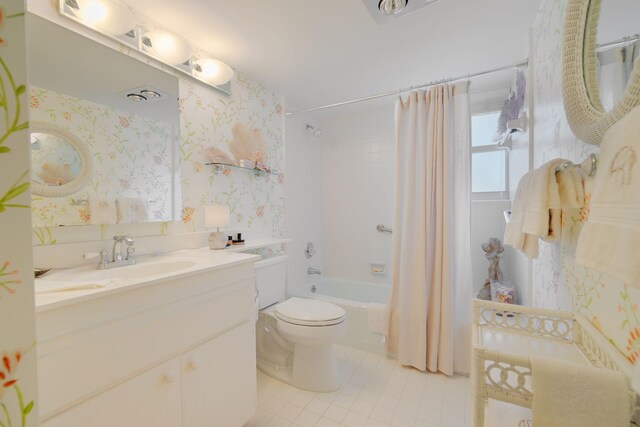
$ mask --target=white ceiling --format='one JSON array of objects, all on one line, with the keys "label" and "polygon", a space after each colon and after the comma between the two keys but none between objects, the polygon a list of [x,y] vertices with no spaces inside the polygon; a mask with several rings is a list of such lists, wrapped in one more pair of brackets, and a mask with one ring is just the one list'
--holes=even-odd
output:
[{"label": "white ceiling", "polygon": [[362,2],[375,0],[182,0],[128,0],[129,4],[245,74],[275,89],[286,97],[288,111],[320,105],[397,89],[430,81],[483,70],[516,62],[527,56],[528,35],[541,0],[445,0],[383,25],[377,25]]}]

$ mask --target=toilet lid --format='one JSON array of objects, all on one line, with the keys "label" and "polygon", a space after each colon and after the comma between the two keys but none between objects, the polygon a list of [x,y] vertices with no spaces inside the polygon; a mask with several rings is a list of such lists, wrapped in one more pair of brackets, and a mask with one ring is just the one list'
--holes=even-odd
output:
[{"label": "toilet lid", "polygon": [[327,326],[337,324],[343,321],[345,316],[345,310],[338,306],[327,302],[316,300],[299,298],[293,297],[275,306],[274,311],[275,316],[284,321],[294,324],[306,326]]}]

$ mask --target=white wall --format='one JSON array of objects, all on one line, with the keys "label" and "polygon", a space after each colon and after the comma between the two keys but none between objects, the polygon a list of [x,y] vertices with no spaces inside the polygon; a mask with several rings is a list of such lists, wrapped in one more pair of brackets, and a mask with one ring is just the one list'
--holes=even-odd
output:
[{"label": "white wall", "polygon": [[[286,165],[287,170],[286,183],[286,236],[294,241],[288,245],[287,253],[289,257],[287,285],[289,289],[294,289],[305,284],[314,279],[307,276],[307,267],[313,267],[323,270],[324,241],[323,230],[323,137],[315,137],[305,132],[305,125],[319,126],[319,122],[308,116],[303,115],[287,118],[285,124]],[[304,254],[307,242],[313,242],[317,252],[311,259],[307,259]]]},{"label": "white wall", "polygon": [[[391,235],[378,233],[375,226],[380,222],[391,229],[393,220],[393,189],[395,153],[394,112],[392,100],[385,106],[341,114],[323,119],[324,207],[325,241],[327,249],[325,253],[325,276],[339,277],[343,279],[384,284],[390,284],[389,274],[391,258]],[[383,275],[371,274],[370,262],[386,262],[388,272]]]}]

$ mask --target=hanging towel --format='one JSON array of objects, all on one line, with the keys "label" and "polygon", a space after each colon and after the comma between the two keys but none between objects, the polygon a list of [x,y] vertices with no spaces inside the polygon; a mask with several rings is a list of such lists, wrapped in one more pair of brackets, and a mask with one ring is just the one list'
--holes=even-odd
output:
[{"label": "hanging towel", "polygon": [[628,381],[624,374],[609,370],[554,359],[539,357],[532,357],[532,386],[534,391],[532,405],[532,424],[536,427],[628,427],[630,422],[630,402]]},{"label": "hanging towel", "polygon": [[146,204],[144,200],[139,198],[118,198],[117,203],[118,223],[128,223],[145,222],[148,220],[148,216]]},{"label": "hanging towel", "polygon": [[537,258],[538,250],[538,241],[537,237],[528,235],[522,231],[524,219],[526,199],[533,174],[527,173],[521,179],[518,185],[511,209],[511,216],[505,228],[504,243],[512,246],[516,249],[522,251],[528,258]]},{"label": "hanging towel", "polygon": [[572,209],[584,207],[584,191],[582,175],[579,169],[580,168],[572,167],[556,173],[556,178],[558,185],[561,205],[563,209]]},{"label": "hanging towel", "polygon": [[555,176],[556,167],[566,160],[556,159],[546,163],[539,168],[529,172],[522,177],[518,185],[511,209],[511,218],[505,230],[504,242],[523,252],[528,258],[537,258],[538,252],[538,237],[550,241],[555,241],[559,239],[561,234],[561,205],[558,185]]},{"label": "hanging towel", "polygon": [[368,325],[371,332],[387,335],[387,324],[388,312],[385,304],[370,303],[367,309]]},{"label": "hanging towel", "polygon": [[576,262],[582,265],[608,274],[632,286],[640,286],[640,263],[637,258],[640,248],[640,107],[636,107],[608,130],[602,141],[598,169],[593,182],[591,198],[589,209],[585,209],[588,218],[579,236],[576,251]]},{"label": "hanging towel", "polygon": [[[558,187],[555,176],[556,168],[567,160],[561,159],[554,159],[544,164],[537,169],[529,172],[532,176],[528,191],[526,197],[523,227],[522,229],[525,233],[544,238],[551,237],[551,241],[556,238],[550,232],[550,226],[552,214],[559,215],[560,203],[560,199]],[[553,213],[549,210],[556,210]]]},{"label": "hanging towel", "polygon": [[90,218],[89,222],[93,225],[110,224],[115,224],[117,220],[116,204],[114,200],[105,198],[95,197],[88,197]]}]

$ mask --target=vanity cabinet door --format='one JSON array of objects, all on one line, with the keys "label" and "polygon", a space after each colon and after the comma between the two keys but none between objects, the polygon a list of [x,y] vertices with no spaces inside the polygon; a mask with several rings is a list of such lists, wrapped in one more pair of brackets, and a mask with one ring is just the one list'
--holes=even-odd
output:
[{"label": "vanity cabinet door", "polygon": [[42,427],[140,427],[144,426],[163,427],[181,427],[182,419],[181,410],[182,406],[180,372],[180,360],[175,358],[116,386],[68,410],[41,423]]},{"label": "vanity cabinet door", "polygon": [[183,427],[240,427],[253,416],[257,405],[255,339],[255,322],[248,321],[186,353],[181,357],[182,371]]}]

